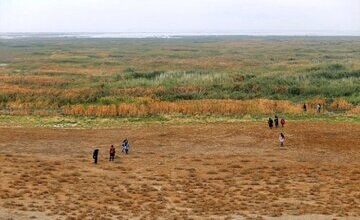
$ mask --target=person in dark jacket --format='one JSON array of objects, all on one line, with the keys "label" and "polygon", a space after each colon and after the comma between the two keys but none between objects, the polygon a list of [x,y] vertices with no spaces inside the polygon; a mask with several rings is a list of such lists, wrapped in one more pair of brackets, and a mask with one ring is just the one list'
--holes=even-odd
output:
[{"label": "person in dark jacket", "polygon": [[307,107],[305,103],[304,102],[303,107],[304,112],[308,111],[307,110]]},{"label": "person in dark jacket", "polygon": [[275,127],[278,128],[279,124],[279,120],[277,115],[275,115],[274,124],[275,122]]},{"label": "person in dark jacket", "polygon": [[122,152],[126,154],[128,154],[130,146],[128,140],[129,139],[125,139],[122,144]]},{"label": "person in dark jacket", "polygon": [[268,123],[270,129],[274,128],[273,127],[273,119],[271,118],[269,118]]},{"label": "person in dark jacket", "polygon": [[115,147],[112,145],[111,145],[109,153],[110,153],[110,156],[109,161],[114,161],[115,155]]},{"label": "person in dark jacket", "polygon": [[99,149],[95,149],[93,153],[93,155],[94,163],[97,164],[98,158]]}]

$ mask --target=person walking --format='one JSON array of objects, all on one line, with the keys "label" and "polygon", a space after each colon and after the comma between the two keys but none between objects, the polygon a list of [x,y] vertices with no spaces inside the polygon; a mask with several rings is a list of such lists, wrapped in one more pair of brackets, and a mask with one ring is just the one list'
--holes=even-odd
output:
[{"label": "person walking", "polygon": [[109,161],[114,161],[115,155],[115,147],[112,145],[111,145],[109,153],[110,153]]},{"label": "person walking", "polygon": [[306,112],[307,111],[307,107],[305,103],[303,105],[303,111]]},{"label": "person walking", "polygon": [[281,132],[279,136],[280,146],[283,147],[284,145],[285,139],[285,135],[282,133]]},{"label": "person walking", "polygon": [[320,113],[321,111],[321,105],[322,104],[318,103],[316,109],[317,109],[317,113]]},{"label": "person walking", "polygon": [[93,153],[94,164],[97,164],[98,159],[99,149],[95,149]]},{"label": "person walking", "polygon": [[285,124],[285,119],[282,117],[280,122],[282,126],[283,128]]},{"label": "person walking", "polygon": [[127,140],[128,139],[124,139],[121,145],[122,147],[122,151],[120,152],[125,153],[125,144]]},{"label": "person walking", "polygon": [[277,115],[275,115],[274,124],[275,122],[275,127],[278,128],[279,124],[279,120]]},{"label": "person walking", "polygon": [[271,118],[269,118],[268,123],[269,128],[272,129],[273,127],[273,119]]},{"label": "person walking", "polygon": [[129,143],[128,139],[125,139],[122,144],[122,151],[123,153],[128,154],[130,146]]}]

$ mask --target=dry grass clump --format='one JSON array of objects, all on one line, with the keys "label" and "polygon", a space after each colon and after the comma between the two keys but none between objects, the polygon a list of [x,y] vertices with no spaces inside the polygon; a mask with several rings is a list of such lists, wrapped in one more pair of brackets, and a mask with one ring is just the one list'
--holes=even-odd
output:
[{"label": "dry grass clump", "polygon": [[353,105],[344,99],[340,98],[335,100],[334,100],[332,104],[331,103],[331,108],[335,110],[349,110],[353,108]]},{"label": "dry grass clump", "polygon": [[326,100],[325,98],[321,98],[317,97],[318,98],[314,98],[307,101],[306,103],[308,106],[308,108],[312,109],[316,109],[317,104],[321,104],[319,105],[324,106],[326,105]]},{"label": "dry grass clump", "polygon": [[349,115],[359,115],[360,113],[360,106],[357,106],[351,109],[351,110],[347,112]]}]

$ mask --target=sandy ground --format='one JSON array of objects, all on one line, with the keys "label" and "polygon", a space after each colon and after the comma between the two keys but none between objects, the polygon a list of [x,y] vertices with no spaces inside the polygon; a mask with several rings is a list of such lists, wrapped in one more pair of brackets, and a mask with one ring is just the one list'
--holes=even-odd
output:
[{"label": "sandy ground", "polygon": [[[60,129],[38,128],[0,128],[0,219],[156,219],[346,219],[360,219],[360,124],[313,122],[298,122],[288,123],[284,129],[267,129],[266,124],[246,122],[247,123],[225,123],[182,125],[130,125],[116,129]],[[129,137],[132,148],[129,155],[121,155],[119,144],[124,137]],[[114,163],[107,160],[110,143],[117,146],[117,156]],[[100,163],[94,166],[91,156],[95,146],[100,148]],[[278,142],[278,134],[283,130],[287,138],[285,149],[280,149]]]}]

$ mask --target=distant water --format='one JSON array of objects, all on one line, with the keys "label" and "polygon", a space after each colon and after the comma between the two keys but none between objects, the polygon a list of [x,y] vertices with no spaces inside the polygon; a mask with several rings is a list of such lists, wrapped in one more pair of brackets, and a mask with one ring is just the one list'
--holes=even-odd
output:
[{"label": "distant water", "polygon": [[177,36],[165,33],[0,33],[0,39],[10,39],[31,38],[168,38],[175,37]]},{"label": "distant water", "polygon": [[291,31],[283,32],[275,31],[271,32],[267,31],[241,31],[237,32],[195,32],[177,33],[155,32],[135,32],[103,33],[0,33],[0,39],[10,39],[33,38],[179,38],[189,36],[234,36],[238,35],[263,36],[360,36],[360,31],[356,32],[343,32],[315,31],[310,32],[300,31]]}]

